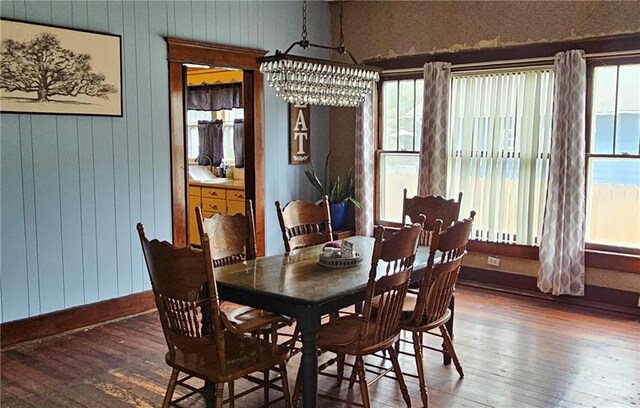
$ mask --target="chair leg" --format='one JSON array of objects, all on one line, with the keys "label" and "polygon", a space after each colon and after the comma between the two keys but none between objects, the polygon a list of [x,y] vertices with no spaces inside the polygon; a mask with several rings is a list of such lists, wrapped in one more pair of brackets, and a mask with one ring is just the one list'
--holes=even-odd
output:
[{"label": "chair leg", "polygon": [[217,383],[216,386],[216,398],[215,407],[218,408],[222,408],[223,406],[224,383]]},{"label": "chair leg", "polygon": [[421,398],[423,403],[424,407],[428,407],[428,394],[423,363],[422,350],[422,338],[421,333],[413,332],[413,337],[414,355],[418,374],[418,378]]},{"label": "chair leg", "polygon": [[336,384],[338,388],[341,387],[342,382],[343,382],[344,373],[345,357],[347,357],[343,354],[338,355],[337,364],[337,384]]},{"label": "chair leg", "polygon": [[302,368],[301,366],[298,370],[294,387],[294,391],[292,399],[292,405],[293,407],[297,407],[300,396],[302,389]]},{"label": "chair leg", "polygon": [[357,374],[359,381],[360,390],[362,401],[364,408],[370,408],[370,399],[368,387],[365,374],[364,364],[362,356],[356,356],[356,363],[354,371],[357,371]]},{"label": "chair leg", "polygon": [[441,325],[440,329],[446,348],[453,361],[458,372],[461,378],[463,378],[464,374],[463,370],[456,353],[450,336],[446,327],[447,326]]},{"label": "chair leg", "polygon": [[178,370],[174,368],[172,371],[168,385],[166,391],[162,407],[164,408],[168,408],[170,405],[174,391],[176,386],[179,373],[179,370]]},{"label": "chair leg", "polygon": [[389,348],[389,352],[393,366],[395,374],[401,390],[403,397],[408,408],[412,407],[411,406],[411,400],[401,369],[398,359],[398,355],[395,350],[393,346]]},{"label": "chair leg", "polygon": [[296,326],[292,334],[291,340],[289,342],[290,356],[294,355],[296,351],[295,349],[296,345],[297,339],[298,338],[300,333],[296,322]]},{"label": "chair leg", "polygon": [[287,374],[286,363],[283,362],[280,366],[280,372],[282,384],[283,391],[283,395],[285,400],[285,407],[287,408],[291,408],[292,406],[292,402],[289,387],[288,377]]},{"label": "chair leg", "polygon": [[230,381],[228,384],[229,392],[229,408],[235,408],[235,402],[234,395],[235,397],[234,385],[234,381]]},{"label": "chair leg", "polygon": [[269,369],[263,370],[263,374],[265,385],[263,389],[263,395],[264,405],[267,406],[269,401],[269,394],[270,388],[269,384],[270,376]]},{"label": "chair leg", "polygon": [[350,376],[348,389],[352,389],[354,385],[357,378],[357,369],[355,365],[354,366],[352,369],[351,375]]}]

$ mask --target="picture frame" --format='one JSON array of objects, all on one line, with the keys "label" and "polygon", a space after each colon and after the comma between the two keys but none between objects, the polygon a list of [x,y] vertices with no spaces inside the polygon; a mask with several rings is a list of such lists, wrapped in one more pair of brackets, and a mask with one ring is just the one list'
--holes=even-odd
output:
[{"label": "picture frame", "polygon": [[[29,22],[4,18],[0,18],[0,28],[2,39],[0,53],[0,113],[109,116],[123,117],[122,60],[122,41],[120,35]],[[47,58],[52,62],[48,65],[40,63]]]},{"label": "picture frame", "polygon": [[311,162],[311,149],[310,114],[310,105],[306,104],[302,105],[291,103],[289,106],[289,164],[293,165],[306,164]]}]

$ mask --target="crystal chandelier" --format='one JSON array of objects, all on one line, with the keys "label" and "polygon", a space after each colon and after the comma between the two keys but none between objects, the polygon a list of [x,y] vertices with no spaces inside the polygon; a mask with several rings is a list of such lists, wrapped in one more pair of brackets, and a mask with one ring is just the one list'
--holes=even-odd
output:
[{"label": "crystal chandelier", "polygon": [[[307,39],[306,20],[306,0],[303,0],[303,16],[302,39],[290,45],[286,51],[282,52],[276,50],[274,55],[264,57],[259,59],[261,72],[266,75],[269,86],[275,89],[277,95],[289,103],[346,107],[356,107],[362,102],[367,94],[371,93],[376,83],[379,79],[379,69],[358,63],[354,57],[346,48],[344,44],[343,25],[343,2],[340,3],[340,45],[336,47],[327,46],[310,43]],[[336,51],[341,55],[348,54],[353,63],[343,63],[326,60],[310,58],[288,54],[296,44],[304,49],[311,47],[327,49]]]}]

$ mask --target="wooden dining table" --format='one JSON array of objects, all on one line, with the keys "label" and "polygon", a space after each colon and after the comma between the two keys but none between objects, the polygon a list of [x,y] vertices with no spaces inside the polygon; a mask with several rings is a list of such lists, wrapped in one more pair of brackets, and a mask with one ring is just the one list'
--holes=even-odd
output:
[{"label": "wooden dining table", "polygon": [[[318,262],[323,245],[319,245],[292,251],[287,254],[272,255],[241,263],[216,268],[215,273],[220,299],[226,300],[295,318],[301,335],[302,345],[301,365],[303,384],[303,407],[316,407],[318,372],[317,337],[322,316],[363,301],[366,294],[366,287],[369,275],[374,239],[369,237],[356,236],[347,239],[353,243],[354,251],[362,255],[362,262],[353,267],[338,269],[321,266]],[[418,247],[412,280],[420,280],[428,257],[428,247]]]}]

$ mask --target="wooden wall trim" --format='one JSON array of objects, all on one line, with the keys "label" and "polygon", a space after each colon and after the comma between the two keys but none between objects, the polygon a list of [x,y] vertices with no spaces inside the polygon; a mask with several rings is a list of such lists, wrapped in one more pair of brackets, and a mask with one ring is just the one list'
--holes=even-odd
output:
[{"label": "wooden wall trim", "polygon": [[538,260],[539,258],[539,247],[533,246],[513,244],[488,242],[487,241],[469,240],[467,247],[468,251],[478,252],[493,255],[500,255],[518,258]]},{"label": "wooden wall trim", "polygon": [[186,110],[184,87],[185,78],[184,63],[194,63],[237,68],[244,70],[244,100],[253,102],[245,104],[245,196],[253,201],[255,211],[257,255],[264,256],[265,223],[264,182],[264,104],[263,76],[259,71],[258,58],[267,54],[266,50],[239,47],[175,38],[167,37],[169,68],[171,151],[172,220],[173,244],[179,246],[188,245],[187,233],[188,217],[193,216],[186,211],[187,189],[187,159],[185,149],[185,131],[184,126]]},{"label": "wooden wall trim", "polygon": [[571,49],[582,49],[588,54],[608,52],[617,52],[638,49],[640,42],[640,33],[586,38],[579,40],[526,44],[492,48],[487,48],[425,54],[419,54],[387,58],[376,58],[365,60],[364,63],[387,70],[421,68],[425,63],[433,61],[445,61],[456,64],[489,62],[552,57],[557,53]]},{"label": "wooden wall trim", "polygon": [[203,63],[207,61],[215,61],[215,64],[221,66],[227,66],[245,69],[259,69],[259,64],[256,59],[265,55],[267,50],[240,47],[183,39],[168,37],[166,40],[168,44],[168,57],[169,61],[193,63]]},{"label": "wooden wall trim", "polygon": [[185,79],[184,66],[179,62],[169,62],[170,124],[170,131],[171,155],[170,159],[172,187],[171,193],[172,203],[172,229],[174,246],[187,246],[187,228],[188,224],[186,203],[187,187],[186,155],[184,139],[185,131],[184,127],[185,121],[185,105],[183,86]]},{"label": "wooden wall trim", "polygon": [[5,347],[19,343],[44,337],[92,325],[154,309],[155,303],[153,292],[151,290],[130,295],[80,306],[23,319],[2,323],[0,327],[0,347]]},{"label": "wooden wall trim", "polygon": [[590,307],[640,316],[640,310],[637,306],[639,293],[634,292],[585,284],[585,296],[581,297],[567,296],[555,296],[543,293],[537,288],[537,280],[536,276],[530,276],[473,267],[462,266],[459,277],[459,283],[507,291],[508,292],[519,293],[568,304]]}]

